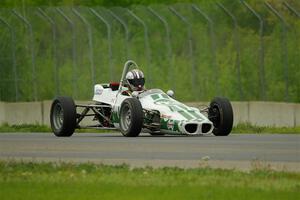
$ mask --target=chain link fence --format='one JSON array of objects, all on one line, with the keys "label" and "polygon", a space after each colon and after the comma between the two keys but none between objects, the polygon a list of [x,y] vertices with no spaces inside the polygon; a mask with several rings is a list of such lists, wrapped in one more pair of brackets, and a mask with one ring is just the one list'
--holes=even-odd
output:
[{"label": "chain link fence", "polygon": [[92,99],[94,84],[115,81],[119,81],[123,67],[123,63],[128,59],[134,59],[145,73],[147,88],[160,88],[164,90],[173,89],[178,99],[186,101],[206,101],[217,95],[226,96],[233,100],[243,101],[248,100],[287,101],[300,102],[300,72],[299,68],[300,58],[300,3],[296,1],[275,1],[271,3],[263,2],[251,5],[244,1],[228,1],[228,3],[185,4],[138,6],[133,6],[129,8],[117,7],[108,8],[100,7],[40,7],[5,9],[0,9],[0,101],[33,101],[51,99],[55,96],[62,95],[68,95],[76,99],[85,100]]}]

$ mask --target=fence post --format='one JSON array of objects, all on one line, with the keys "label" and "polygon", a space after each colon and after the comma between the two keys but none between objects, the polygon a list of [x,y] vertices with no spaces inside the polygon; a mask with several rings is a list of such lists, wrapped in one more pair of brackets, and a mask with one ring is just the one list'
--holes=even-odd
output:
[{"label": "fence post", "polygon": [[148,28],[145,22],[139,17],[131,11],[132,10],[127,9],[127,12],[143,26],[144,30],[144,37],[145,53],[147,61],[147,73],[149,78],[149,82],[151,86],[152,80],[152,78],[150,74],[151,57],[151,53],[149,41],[149,33]]},{"label": "fence post", "polygon": [[265,73],[265,69],[264,65],[265,60],[264,51],[264,36],[263,38],[264,30],[264,22],[261,16],[248,4],[244,1],[242,0],[241,2],[258,20],[260,24],[259,27],[260,44],[259,53],[259,64],[260,68],[259,68],[260,86],[260,97],[262,100],[266,100],[265,87],[266,89]]},{"label": "fence post", "polygon": [[114,69],[112,61],[112,48],[111,31],[111,25],[98,13],[93,8],[89,8],[89,11],[96,16],[98,20],[104,23],[107,29],[108,48],[108,56],[110,68],[110,78],[112,82],[114,75],[113,77],[114,73]]},{"label": "fence post", "polygon": [[57,56],[57,33],[56,24],[54,20],[49,16],[47,15],[45,11],[44,11],[40,8],[38,8],[38,13],[40,13],[43,19],[44,19],[50,23],[51,24],[52,32],[53,52],[54,64],[53,69],[54,67],[54,74],[55,90],[55,94],[57,97],[60,93],[59,75],[58,59]]},{"label": "fence post", "polygon": [[160,20],[164,26],[166,31],[166,42],[168,54],[170,64],[169,69],[170,76],[168,77],[169,79],[169,83],[172,87],[172,89],[176,91],[176,81],[172,81],[174,80],[174,63],[172,50],[172,46],[170,36],[170,30],[169,23],[153,9],[149,6],[147,8],[149,12]]},{"label": "fence post", "polygon": [[192,8],[197,12],[208,22],[210,35],[211,41],[212,64],[214,67],[215,73],[215,86],[217,95],[220,95],[219,82],[219,74],[218,72],[219,68],[217,63],[216,54],[216,40],[214,28],[214,23],[210,17],[197,6],[194,4],[192,4]]},{"label": "fence post", "polygon": [[283,5],[287,8],[299,18],[300,18],[300,13],[293,7],[288,3],[286,1],[282,3],[284,4]]},{"label": "fence post", "polygon": [[[191,82],[192,86],[196,86],[196,67],[194,57],[193,45],[192,36],[192,27],[191,23],[174,8],[175,7],[169,6],[169,10],[174,14],[185,24],[186,24],[187,28],[187,37],[189,48],[189,56],[191,64],[191,73],[192,71],[191,78]],[[197,97],[198,98],[199,96],[197,87],[193,87],[194,93]]]},{"label": "fence post", "polygon": [[280,20],[282,29],[281,42],[281,54],[283,62],[284,75],[285,85],[285,101],[289,101],[289,77],[288,73],[289,69],[288,63],[287,46],[287,31],[288,25],[287,23],[281,14],[275,9],[267,2],[265,2],[265,6]]},{"label": "fence post", "polygon": [[[299,58],[300,58],[300,46],[297,46],[298,43],[299,45],[299,39],[300,31],[299,27],[297,30],[297,27],[293,27],[293,31],[290,30],[292,29],[289,29],[291,33],[292,32],[293,32],[295,36],[295,41],[294,41],[296,45],[295,48],[295,55],[293,55]],[[291,5],[286,2],[284,2],[284,6],[288,8],[290,10],[291,14],[294,14],[296,18],[300,19],[300,15],[299,11],[298,11]],[[298,92],[300,88],[299,84],[298,83]],[[292,66],[292,65],[293,64],[289,65]]]},{"label": "fence post", "polygon": [[36,101],[38,100],[37,87],[36,70],[35,56],[34,51],[34,43],[32,27],[31,23],[23,16],[18,13],[14,8],[12,11],[12,12],[15,16],[19,18],[27,27],[29,35],[29,44],[31,53],[32,71],[32,81],[33,97],[34,101]]},{"label": "fence post", "polygon": [[[0,18],[0,22],[9,29],[11,37],[11,55],[13,71],[14,76],[15,94],[15,101],[18,101],[19,99],[18,79],[18,76],[16,64],[16,40],[15,31],[13,27],[5,20],[1,17]],[[2,100],[1,98],[0,100]]]},{"label": "fence post", "polygon": [[56,8],[56,10],[66,21],[70,26],[71,27],[72,35],[72,60],[73,72],[72,81],[73,91],[73,95],[76,99],[77,95],[77,79],[76,81],[77,75],[77,60],[76,43],[76,39],[75,26],[72,20],[67,16],[66,15],[60,8]]},{"label": "fence post", "polygon": [[239,94],[240,100],[244,100],[244,96],[242,86],[241,80],[240,65],[240,39],[238,29],[238,23],[236,18],[223,4],[218,2],[217,4],[219,8],[221,8],[224,12],[224,13],[230,17],[233,23],[234,30],[233,32],[233,36],[234,44],[236,52],[236,61],[237,77],[239,90]]},{"label": "fence post", "polygon": [[92,82],[92,86],[96,85],[95,84],[95,74],[94,57],[94,52],[93,41],[93,37],[90,23],[83,17],[77,9],[73,8],[72,7],[72,12],[79,18],[86,27],[87,29],[88,36],[89,54],[89,58],[91,66],[91,72]]},{"label": "fence post", "polygon": [[114,18],[123,26],[125,33],[125,51],[126,59],[130,59],[130,54],[131,56],[130,52],[129,41],[129,29],[127,25],[122,18],[115,14],[115,13],[108,9],[104,9]]}]

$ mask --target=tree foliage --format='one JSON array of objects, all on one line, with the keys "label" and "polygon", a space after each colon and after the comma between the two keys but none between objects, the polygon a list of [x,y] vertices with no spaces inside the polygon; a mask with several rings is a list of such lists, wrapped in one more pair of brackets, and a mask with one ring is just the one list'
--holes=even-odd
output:
[{"label": "tree foliage", "polygon": [[[280,1],[270,1],[271,5],[280,12],[288,25],[285,30],[281,21],[266,6],[262,1],[248,0],[248,4],[262,16],[264,23],[262,39],[260,33],[260,25],[258,19],[239,1],[224,0],[220,1],[237,19],[238,26],[235,31],[232,19],[212,1],[199,0],[189,1],[200,7],[209,17],[213,22],[212,27],[204,16],[194,10],[190,4],[166,0],[163,4],[156,0],[111,1],[105,0],[59,0],[55,1],[31,0],[2,0],[0,4],[2,8],[0,17],[13,26],[16,36],[16,56],[17,76],[13,68],[12,51],[12,39],[8,27],[0,22],[0,100],[9,101],[16,101],[16,92],[20,93],[18,101],[29,101],[34,100],[33,87],[37,88],[38,93],[37,100],[51,99],[56,95],[72,95],[76,98],[83,99],[91,99],[93,83],[92,74],[94,73],[96,83],[118,81],[124,61],[129,58],[137,61],[141,68],[145,71],[148,87],[157,87],[165,90],[174,88],[177,99],[188,101],[209,100],[216,95],[228,96],[231,100],[260,100],[300,102],[300,85],[298,79],[300,75],[299,65],[300,29],[300,19]],[[150,63],[146,54],[145,31],[142,24],[130,15],[126,7],[146,22],[148,30],[150,53]],[[149,5],[167,21],[170,29],[171,55],[164,24],[147,9]],[[111,57],[108,56],[110,43],[106,25],[88,9],[94,8],[111,25]],[[33,32],[33,43],[30,39],[29,29],[22,21],[11,12],[13,8],[28,19],[32,26]],[[189,30],[187,24],[169,10],[169,6],[173,7],[191,23],[191,37],[188,38]],[[88,28],[71,9],[75,7],[89,23],[91,27],[92,38],[88,36]],[[38,11],[39,6],[46,14],[52,18],[55,23],[56,39],[53,38],[53,26]],[[122,24],[108,12],[107,8],[124,20],[129,29],[128,38]],[[57,12],[57,6],[74,22],[74,32],[67,20]],[[299,12],[300,4],[297,0],[288,2]],[[34,45],[35,69],[33,69],[31,49]],[[263,55],[263,65],[259,62]],[[91,61],[91,49],[94,56]],[[59,85],[59,92],[57,88],[57,81]],[[92,39],[92,49],[90,43]],[[262,76],[264,81],[262,86]],[[16,82],[18,87],[16,91]]]}]

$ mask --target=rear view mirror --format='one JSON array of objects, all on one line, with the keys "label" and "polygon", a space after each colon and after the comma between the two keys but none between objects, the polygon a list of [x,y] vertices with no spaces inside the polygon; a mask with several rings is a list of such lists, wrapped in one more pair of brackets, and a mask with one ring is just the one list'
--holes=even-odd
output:
[{"label": "rear view mirror", "polygon": [[172,90],[168,90],[167,93],[167,95],[173,98],[174,96],[174,91]]}]

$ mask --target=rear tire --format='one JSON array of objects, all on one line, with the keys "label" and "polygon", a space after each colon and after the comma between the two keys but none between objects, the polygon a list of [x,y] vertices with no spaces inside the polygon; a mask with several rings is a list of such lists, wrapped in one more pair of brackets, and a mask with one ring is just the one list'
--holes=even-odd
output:
[{"label": "rear tire", "polygon": [[120,129],[122,134],[127,137],[137,137],[140,133],[142,129],[143,123],[143,112],[141,104],[139,100],[135,98],[129,98],[124,100],[121,106],[120,113]]},{"label": "rear tire", "polygon": [[53,102],[51,107],[50,118],[51,127],[54,134],[59,137],[67,137],[71,136],[74,132],[76,125],[76,109],[75,104],[72,98],[68,97],[57,97]]},{"label": "rear tire", "polygon": [[214,129],[213,130],[213,134],[216,136],[225,136],[229,135],[232,129],[233,123],[233,112],[232,107],[230,101],[226,98],[220,97],[216,97],[211,101],[210,105],[208,115],[209,120],[213,122]]}]

